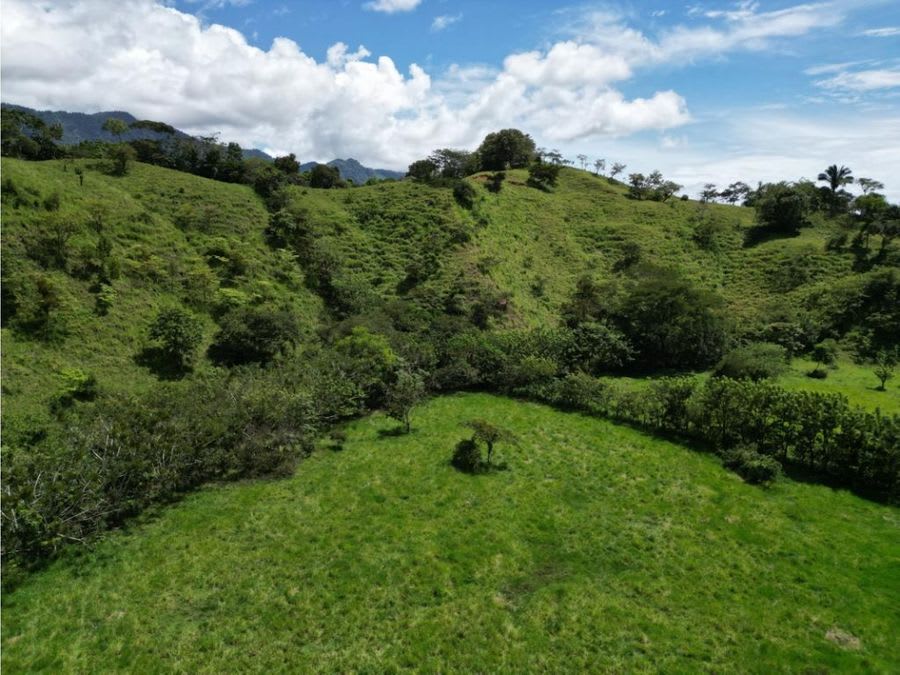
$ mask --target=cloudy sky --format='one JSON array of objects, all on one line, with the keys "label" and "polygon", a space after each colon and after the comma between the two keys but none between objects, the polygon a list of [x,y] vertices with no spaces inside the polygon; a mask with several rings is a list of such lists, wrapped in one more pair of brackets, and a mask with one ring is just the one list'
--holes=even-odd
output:
[{"label": "cloudy sky", "polygon": [[570,3],[542,0],[87,0],[3,0],[0,98],[36,108],[92,112],[115,109],[170,123],[191,133],[221,132],[221,138],[276,153],[293,152],[304,161],[353,156],[370,165],[399,169],[437,147],[474,148],[487,131],[514,126],[531,133],[540,146],[627,163],[629,171],[660,170],[695,193],[701,184],[813,177],[828,164],[839,163],[887,183],[890,198],[900,200],[900,3],[896,0],[835,0],[803,3],[775,0],[680,3],[658,0]]}]

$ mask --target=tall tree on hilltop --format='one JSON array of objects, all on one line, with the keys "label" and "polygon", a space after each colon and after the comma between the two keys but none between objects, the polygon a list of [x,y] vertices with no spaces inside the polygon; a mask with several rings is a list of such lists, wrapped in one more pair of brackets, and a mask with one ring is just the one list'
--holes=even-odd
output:
[{"label": "tall tree on hilltop", "polygon": [[853,183],[854,179],[852,175],[852,170],[844,166],[831,165],[823,172],[818,175],[818,181],[823,181],[828,183],[828,188],[834,197],[838,192],[844,185]]},{"label": "tall tree on hilltop", "polygon": [[524,168],[529,164],[535,154],[535,143],[530,136],[516,129],[506,129],[488,134],[483,141],[477,152],[481,162],[481,171],[502,171],[512,168]]}]

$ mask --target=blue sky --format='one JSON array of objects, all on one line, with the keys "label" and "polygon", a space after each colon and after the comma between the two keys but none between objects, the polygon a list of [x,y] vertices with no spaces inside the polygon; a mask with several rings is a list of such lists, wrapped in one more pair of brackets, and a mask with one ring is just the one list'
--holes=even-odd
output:
[{"label": "blue sky", "polygon": [[89,111],[116,108],[167,121],[193,132],[220,132],[223,137],[276,152],[294,151],[302,160],[354,156],[370,164],[399,168],[437,146],[472,147],[489,130],[513,125],[531,133],[541,145],[627,163],[632,171],[659,168],[692,191],[707,181],[788,179],[814,175],[826,164],[841,163],[887,182],[892,198],[900,198],[900,125],[900,2],[883,0],[652,2],[565,3],[530,0],[175,0],[164,5],[149,0],[32,2],[7,0],[3,3],[2,96],[6,102]]}]

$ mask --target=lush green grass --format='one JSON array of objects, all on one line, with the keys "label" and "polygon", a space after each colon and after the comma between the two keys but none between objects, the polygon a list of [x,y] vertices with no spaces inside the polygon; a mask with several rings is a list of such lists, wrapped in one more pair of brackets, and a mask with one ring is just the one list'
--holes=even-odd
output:
[{"label": "lush green grass", "polygon": [[826,393],[837,393],[846,396],[850,402],[869,410],[879,409],[886,414],[900,414],[900,374],[887,382],[885,391],[878,391],[879,381],[873,373],[873,366],[854,363],[848,359],[839,361],[836,368],[827,369],[827,379],[816,379],[808,377],[807,373],[813,370],[816,364],[807,359],[793,359],[789,372],[778,379],[778,384],[788,389],[801,389]]},{"label": "lush green grass", "polygon": [[[82,558],[59,561],[4,597],[2,660],[8,672],[294,671],[561,672],[584,671],[748,672],[819,671],[897,672],[900,667],[900,512],[821,486],[784,482],[767,491],[744,484],[710,457],[598,420],[486,395],[462,395],[435,400],[416,412],[411,436],[385,435],[395,424],[379,415],[350,424],[344,451],[322,448],[289,480],[208,488],[126,532],[114,534]],[[509,470],[481,476],[460,475],[446,463],[454,443],[466,433],[460,422],[478,416],[504,424],[520,436],[519,446],[498,449]]]}]

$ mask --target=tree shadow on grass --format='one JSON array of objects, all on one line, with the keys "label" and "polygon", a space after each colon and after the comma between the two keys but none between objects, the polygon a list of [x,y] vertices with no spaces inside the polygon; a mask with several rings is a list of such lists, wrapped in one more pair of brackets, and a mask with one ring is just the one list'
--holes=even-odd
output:
[{"label": "tree shadow on grass", "polygon": [[181,379],[191,371],[180,367],[172,363],[162,350],[156,347],[146,347],[139,352],[134,358],[135,363],[140,366],[147,368],[161,380],[176,381]]},{"label": "tree shadow on grass", "polygon": [[378,435],[379,439],[394,438],[406,435],[406,430],[402,425],[386,429],[378,429]]},{"label": "tree shadow on grass", "polygon": [[800,235],[799,230],[785,232],[785,231],[770,226],[760,225],[756,225],[745,231],[743,245],[744,248],[751,248],[770,241],[794,238]]}]

